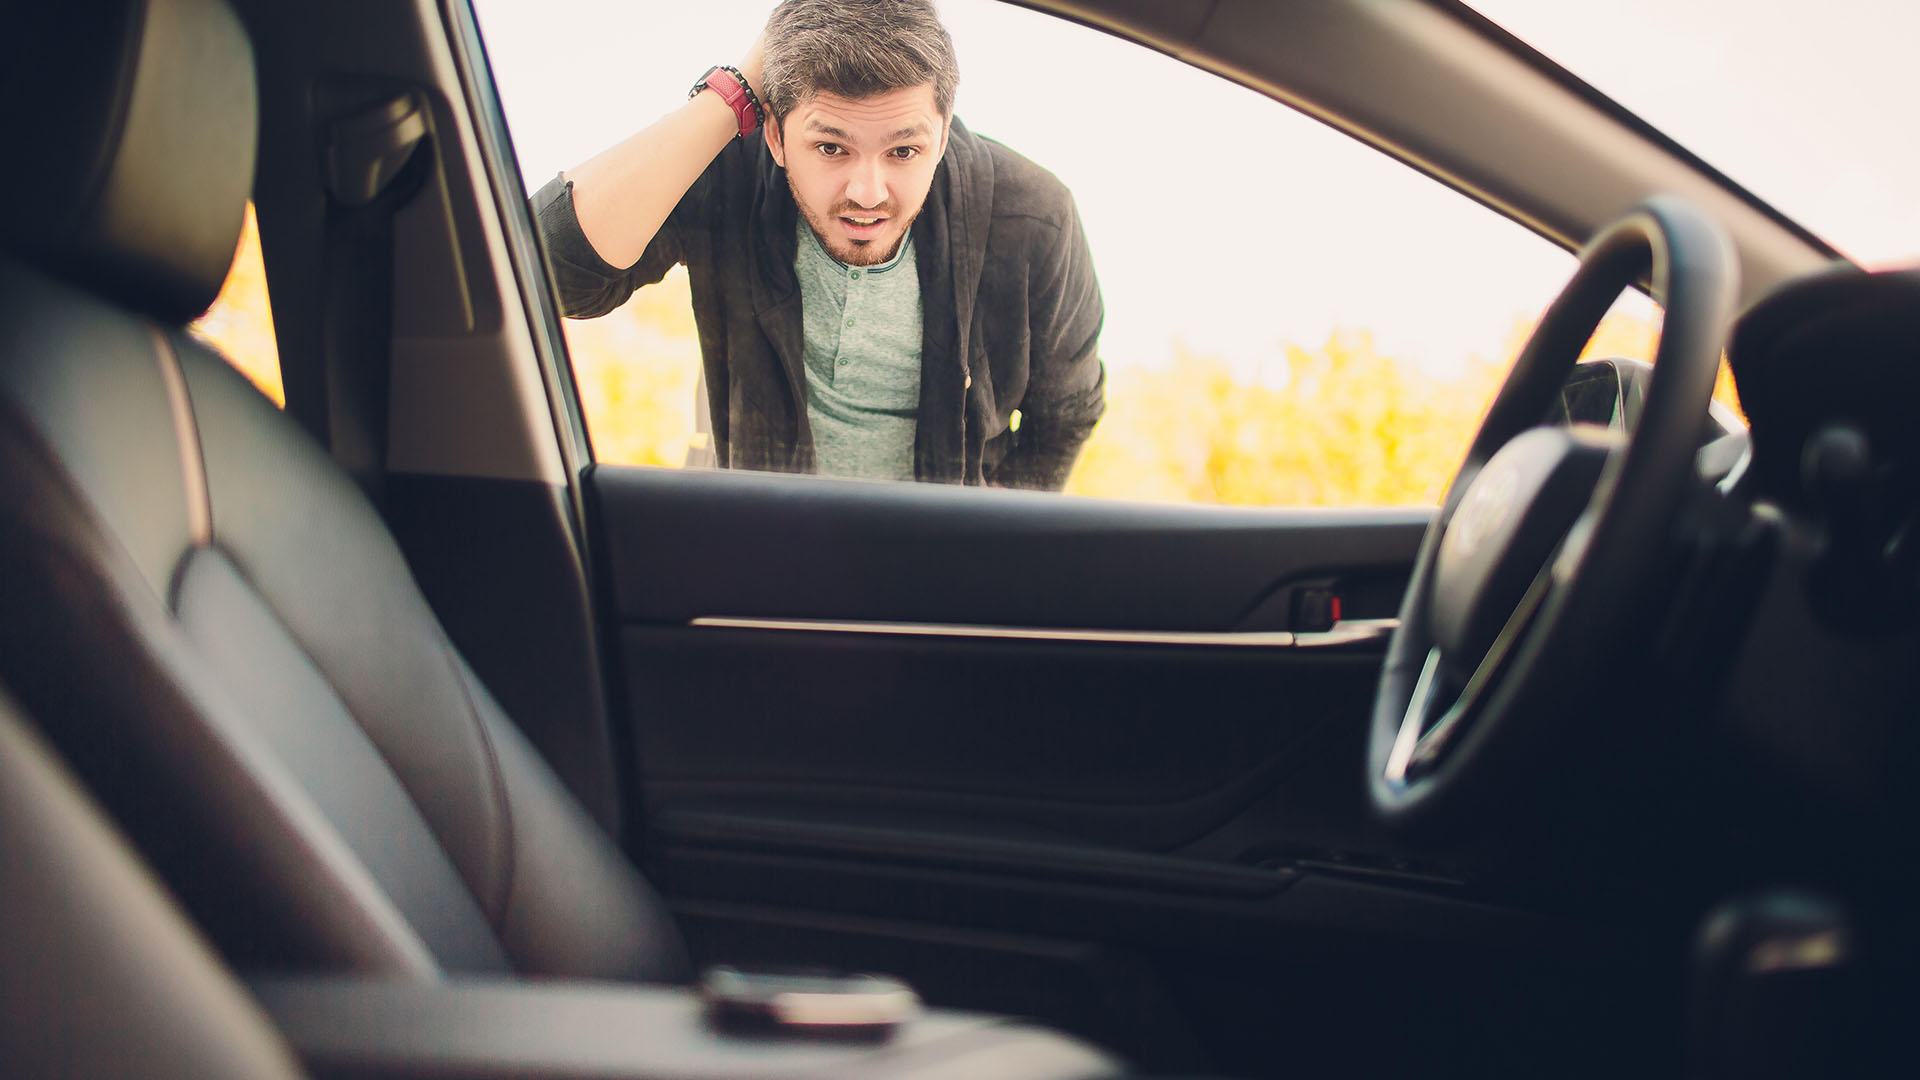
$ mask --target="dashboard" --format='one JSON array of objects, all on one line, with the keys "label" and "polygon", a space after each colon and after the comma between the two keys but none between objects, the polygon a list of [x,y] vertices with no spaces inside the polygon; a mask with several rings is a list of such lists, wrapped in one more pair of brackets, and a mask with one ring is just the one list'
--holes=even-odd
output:
[{"label": "dashboard", "polygon": [[1824,550],[1817,573],[1820,604],[1837,630],[1892,629],[1920,611],[1920,271],[1867,274],[1847,267],[1795,281],[1761,301],[1738,323],[1728,354],[1752,428],[1753,454],[1747,481],[1752,498],[1775,504],[1820,531]]},{"label": "dashboard", "polygon": [[1920,476],[1920,271],[1868,273],[1847,266],[1791,281],[1754,305],[1736,324],[1728,355],[1751,430],[1751,457],[1729,485],[1715,548],[1722,565],[1747,568],[1727,573],[1712,604],[1734,646],[1724,692],[1711,720],[1725,785],[1714,788],[1729,836],[1744,838],[1746,866],[1805,879],[1875,885],[1854,895],[1889,895],[1882,886],[1897,882],[1904,897],[1920,882],[1920,829],[1908,791],[1914,754],[1920,749]]}]

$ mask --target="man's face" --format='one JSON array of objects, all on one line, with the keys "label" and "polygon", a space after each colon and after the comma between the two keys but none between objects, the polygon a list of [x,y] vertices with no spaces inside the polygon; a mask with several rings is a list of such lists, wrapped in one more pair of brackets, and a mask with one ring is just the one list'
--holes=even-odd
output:
[{"label": "man's face", "polygon": [[922,207],[946,145],[947,125],[928,84],[854,100],[819,92],[792,109],[781,126],[769,125],[765,136],[776,161],[785,167],[796,204],[829,253],[846,265],[874,265],[891,259]]}]

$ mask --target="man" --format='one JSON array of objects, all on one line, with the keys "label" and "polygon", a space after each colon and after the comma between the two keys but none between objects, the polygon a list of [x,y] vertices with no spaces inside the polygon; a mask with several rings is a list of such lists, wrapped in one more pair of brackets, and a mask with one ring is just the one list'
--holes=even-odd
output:
[{"label": "man", "polygon": [[[1104,307],[1072,196],[1057,179],[1007,148],[971,133],[951,112],[957,74],[951,41],[928,0],[785,0],[737,68],[713,68],[676,112],[546,185],[533,198],[564,312],[573,318],[602,316],[682,262],[689,270],[717,462],[726,467],[1059,490],[1104,409],[1104,372],[1096,352]],[[1035,90],[1069,116],[1078,106],[1054,90]]]}]

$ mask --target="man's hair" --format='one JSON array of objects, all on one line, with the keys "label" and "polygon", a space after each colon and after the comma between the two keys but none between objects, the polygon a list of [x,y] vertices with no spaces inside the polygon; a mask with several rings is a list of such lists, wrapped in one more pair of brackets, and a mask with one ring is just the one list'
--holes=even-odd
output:
[{"label": "man's hair", "polygon": [[766,26],[763,75],[765,103],[777,124],[805,99],[823,92],[853,100],[931,83],[937,109],[943,117],[950,115],[958,80],[958,68],[950,35],[940,22],[931,0],[785,0],[772,13]]}]

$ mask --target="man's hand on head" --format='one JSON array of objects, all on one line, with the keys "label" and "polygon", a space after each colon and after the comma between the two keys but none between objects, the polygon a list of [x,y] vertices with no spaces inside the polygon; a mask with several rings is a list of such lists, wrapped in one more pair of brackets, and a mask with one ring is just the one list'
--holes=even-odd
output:
[{"label": "man's hand on head", "polygon": [[[675,208],[715,157],[739,135],[742,118],[717,92],[692,94],[680,107],[629,138],[562,175],[571,185],[572,208],[580,231],[600,259],[619,271],[636,265]],[[764,27],[755,37],[737,67],[753,97],[764,101]]]}]

